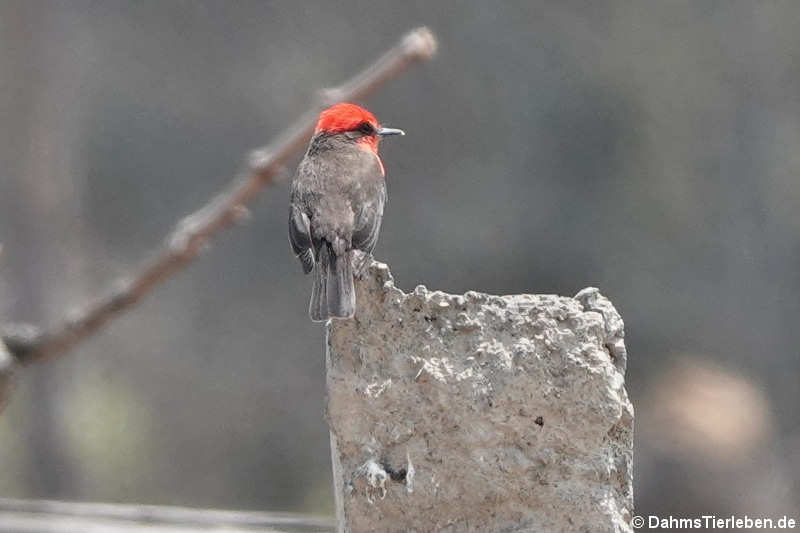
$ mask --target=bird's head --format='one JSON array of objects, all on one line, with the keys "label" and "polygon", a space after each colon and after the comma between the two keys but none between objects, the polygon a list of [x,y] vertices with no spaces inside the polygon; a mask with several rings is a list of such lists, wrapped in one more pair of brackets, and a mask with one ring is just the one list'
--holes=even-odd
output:
[{"label": "bird's head", "polygon": [[382,137],[390,135],[406,135],[402,130],[382,127],[375,116],[367,110],[356,105],[348,103],[338,103],[321,112],[315,130],[315,135],[322,133],[332,135],[340,135],[349,140],[358,143],[360,147],[366,148],[376,153],[378,149],[378,144]]}]

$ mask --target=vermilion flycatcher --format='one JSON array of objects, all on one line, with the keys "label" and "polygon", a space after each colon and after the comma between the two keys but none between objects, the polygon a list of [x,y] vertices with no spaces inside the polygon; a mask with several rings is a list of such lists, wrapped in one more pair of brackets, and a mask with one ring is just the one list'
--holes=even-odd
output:
[{"label": "vermilion flycatcher", "polygon": [[324,321],[330,318],[349,318],[354,315],[356,303],[354,285],[353,250],[364,251],[366,261],[376,245],[386,200],[385,170],[378,154],[378,143],[384,135],[405,135],[402,130],[382,127],[373,114],[359,106],[341,102],[325,110],[321,113],[307,151],[298,168],[291,187],[289,226],[289,238],[294,252],[300,260],[305,273],[315,272],[309,311],[312,321]]}]

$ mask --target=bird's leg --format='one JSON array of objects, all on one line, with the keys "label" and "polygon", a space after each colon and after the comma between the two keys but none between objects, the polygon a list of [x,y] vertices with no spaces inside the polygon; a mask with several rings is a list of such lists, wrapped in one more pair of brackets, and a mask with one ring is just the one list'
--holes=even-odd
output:
[{"label": "bird's leg", "polygon": [[353,259],[355,263],[354,273],[356,278],[361,279],[368,265],[371,264],[373,258],[371,253],[353,250]]}]

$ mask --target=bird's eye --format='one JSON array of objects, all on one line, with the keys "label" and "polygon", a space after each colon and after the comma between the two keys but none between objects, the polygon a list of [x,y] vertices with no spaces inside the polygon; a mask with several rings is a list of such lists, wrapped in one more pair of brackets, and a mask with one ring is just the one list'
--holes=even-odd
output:
[{"label": "bird's eye", "polygon": [[357,130],[361,133],[365,135],[371,135],[375,133],[375,129],[373,125],[371,123],[367,122],[363,122],[358,126]]}]

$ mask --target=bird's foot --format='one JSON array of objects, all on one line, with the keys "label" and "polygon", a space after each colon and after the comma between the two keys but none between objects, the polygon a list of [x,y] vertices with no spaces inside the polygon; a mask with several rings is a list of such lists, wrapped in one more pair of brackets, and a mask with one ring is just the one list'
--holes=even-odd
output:
[{"label": "bird's foot", "polygon": [[371,253],[368,253],[357,251],[354,255],[353,259],[355,263],[354,274],[357,279],[363,279],[363,275],[366,271],[368,266],[372,263],[373,257]]}]

